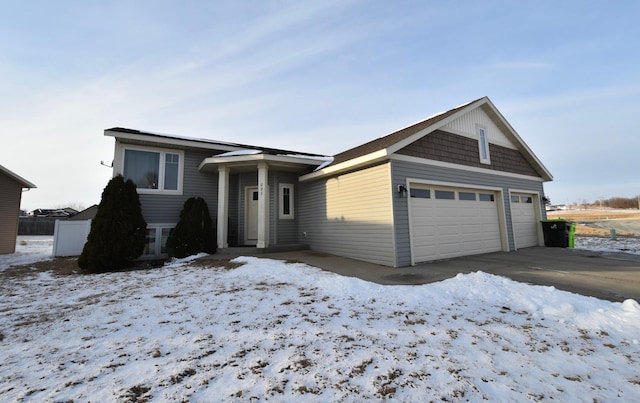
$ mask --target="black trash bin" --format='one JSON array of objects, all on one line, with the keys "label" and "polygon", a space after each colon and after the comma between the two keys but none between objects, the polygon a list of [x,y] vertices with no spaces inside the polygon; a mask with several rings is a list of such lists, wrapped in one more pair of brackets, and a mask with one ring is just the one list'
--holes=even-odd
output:
[{"label": "black trash bin", "polygon": [[571,239],[573,235],[573,223],[562,219],[557,219],[553,220],[547,220],[541,221],[543,229],[545,247],[562,247],[564,248],[572,246]]}]

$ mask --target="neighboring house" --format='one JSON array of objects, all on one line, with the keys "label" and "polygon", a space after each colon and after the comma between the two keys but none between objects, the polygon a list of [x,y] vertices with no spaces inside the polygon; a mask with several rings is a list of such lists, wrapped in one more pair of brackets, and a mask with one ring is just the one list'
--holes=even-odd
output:
[{"label": "neighboring house", "polygon": [[79,213],[78,211],[69,207],[65,208],[55,209],[43,209],[39,208],[28,212],[28,215],[32,217],[45,217],[66,218],[71,217]]},{"label": "neighboring house", "polygon": [[69,218],[70,221],[93,220],[94,219],[98,209],[98,205],[93,205],[83,210],[74,215]]},{"label": "neighboring house", "polygon": [[23,189],[28,189],[35,188],[35,185],[0,165],[0,254],[10,254],[15,252],[15,248],[20,210],[21,197]]},{"label": "neighboring house", "polygon": [[395,267],[465,255],[512,250],[544,244],[540,221],[545,218],[543,182],[552,180],[552,176],[489,99],[485,97],[437,115],[426,120],[329,158],[320,155],[155,134],[120,128],[107,129],[104,134],[116,138],[114,174],[122,174],[136,183],[149,232],[146,255],[165,254],[166,240],[176,223],[184,201],[191,196],[201,196],[206,200],[216,225],[218,248],[252,244],[261,249],[302,243],[314,250]]}]

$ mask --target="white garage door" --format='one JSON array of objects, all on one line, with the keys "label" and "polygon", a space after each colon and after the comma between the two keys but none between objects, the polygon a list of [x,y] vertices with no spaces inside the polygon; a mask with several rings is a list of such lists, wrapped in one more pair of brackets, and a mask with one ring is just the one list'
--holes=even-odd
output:
[{"label": "white garage door", "polygon": [[491,191],[449,187],[440,187],[418,184],[411,184],[410,191],[411,242],[413,261],[415,263],[461,256],[501,251],[501,242],[496,193]]},{"label": "white garage door", "polygon": [[511,193],[511,211],[515,242],[516,249],[534,246],[538,246],[538,234],[537,230],[538,226],[535,211],[534,199],[532,194],[527,194]]}]

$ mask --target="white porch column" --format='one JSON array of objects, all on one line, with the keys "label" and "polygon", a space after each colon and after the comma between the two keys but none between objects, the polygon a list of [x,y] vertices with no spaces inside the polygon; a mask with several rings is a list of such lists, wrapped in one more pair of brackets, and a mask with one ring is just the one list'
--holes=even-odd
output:
[{"label": "white porch column", "polygon": [[264,162],[258,164],[258,231],[257,248],[267,248],[269,243],[268,234],[269,199],[268,182],[268,165]]},{"label": "white porch column", "polygon": [[229,168],[220,165],[218,168],[219,175],[218,186],[218,198],[217,221],[217,244],[218,248],[227,248],[228,246],[227,240],[228,236],[228,213],[229,199],[228,195],[229,189]]}]

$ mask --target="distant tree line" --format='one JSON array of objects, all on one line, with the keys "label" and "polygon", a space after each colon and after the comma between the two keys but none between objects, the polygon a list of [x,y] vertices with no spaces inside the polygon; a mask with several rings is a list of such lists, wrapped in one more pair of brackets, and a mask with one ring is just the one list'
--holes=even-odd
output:
[{"label": "distant tree line", "polygon": [[608,199],[599,200],[591,204],[595,206],[600,206],[609,208],[620,209],[638,209],[640,196],[636,196],[635,198],[631,198],[615,197]]}]

